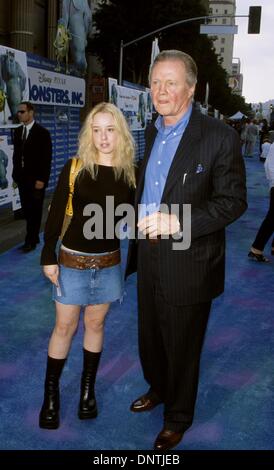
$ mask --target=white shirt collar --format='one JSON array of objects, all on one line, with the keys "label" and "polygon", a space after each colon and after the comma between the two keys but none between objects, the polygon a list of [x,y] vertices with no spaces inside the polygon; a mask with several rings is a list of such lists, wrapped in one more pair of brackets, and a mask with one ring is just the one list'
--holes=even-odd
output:
[{"label": "white shirt collar", "polygon": [[27,131],[27,137],[29,133],[35,122],[35,120],[33,120],[33,121],[25,126]]}]

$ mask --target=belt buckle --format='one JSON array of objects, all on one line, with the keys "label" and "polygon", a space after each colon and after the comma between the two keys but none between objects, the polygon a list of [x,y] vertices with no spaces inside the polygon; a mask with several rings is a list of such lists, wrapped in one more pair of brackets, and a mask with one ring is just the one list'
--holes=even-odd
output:
[{"label": "belt buckle", "polygon": [[98,264],[96,258],[94,257],[93,256],[90,260],[90,264],[89,268],[92,269],[98,270],[99,268],[98,269]]}]

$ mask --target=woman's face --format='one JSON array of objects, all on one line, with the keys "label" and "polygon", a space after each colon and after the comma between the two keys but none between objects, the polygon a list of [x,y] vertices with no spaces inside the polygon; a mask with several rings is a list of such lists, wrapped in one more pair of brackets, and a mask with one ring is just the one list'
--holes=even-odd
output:
[{"label": "woman's face", "polygon": [[92,129],[93,141],[99,155],[99,158],[105,159],[113,156],[113,153],[116,148],[118,139],[118,132],[112,114],[103,112],[99,112],[94,116],[92,125]]}]

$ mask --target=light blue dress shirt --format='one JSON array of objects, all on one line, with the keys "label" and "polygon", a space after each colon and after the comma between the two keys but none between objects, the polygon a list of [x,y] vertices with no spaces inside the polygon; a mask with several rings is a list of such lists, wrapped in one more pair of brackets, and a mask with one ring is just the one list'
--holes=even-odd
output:
[{"label": "light blue dress shirt", "polygon": [[158,130],[146,169],[145,177],[144,188],[139,209],[139,220],[143,217],[158,211],[160,206],[163,192],[168,174],[175,154],[180,141],[188,124],[192,110],[192,106],[191,104],[187,111],[179,121],[174,126],[164,126],[163,117],[159,115],[155,122],[155,126]]}]

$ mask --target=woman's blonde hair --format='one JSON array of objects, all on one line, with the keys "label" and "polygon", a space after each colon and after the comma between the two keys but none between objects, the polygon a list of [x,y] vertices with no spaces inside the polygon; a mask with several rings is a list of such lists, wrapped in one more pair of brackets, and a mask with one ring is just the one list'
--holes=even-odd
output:
[{"label": "woman's blonde hair", "polygon": [[114,120],[114,124],[117,130],[118,136],[116,149],[114,150],[113,167],[116,180],[123,174],[124,179],[128,184],[130,186],[135,186],[134,156],[135,152],[135,143],[128,126],[125,118],[120,110],[115,105],[105,102],[103,102],[96,105],[87,116],[79,135],[79,140],[77,156],[83,161],[83,168],[89,171],[93,179],[95,179],[98,171],[98,152],[93,142],[92,125],[95,115],[99,113],[108,113],[112,115]]}]

